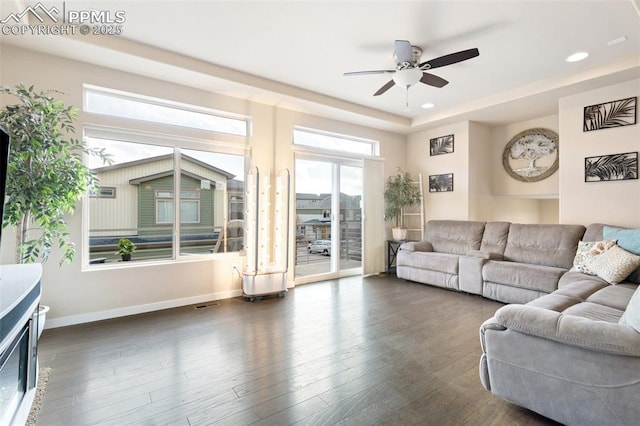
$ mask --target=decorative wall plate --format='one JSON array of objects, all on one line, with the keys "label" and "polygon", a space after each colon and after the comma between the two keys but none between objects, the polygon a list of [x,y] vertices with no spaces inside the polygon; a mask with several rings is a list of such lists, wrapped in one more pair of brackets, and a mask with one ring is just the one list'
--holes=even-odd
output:
[{"label": "decorative wall plate", "polygon": [[508,174],[515,179],[524,182],[535,182],[545,179],[554,173],[558,169],[559,161],[559,146],[558,135],[554,131],[544,128],[533,128],[521,132],[514,136],[505,147],[502,159],[503,165]]}]

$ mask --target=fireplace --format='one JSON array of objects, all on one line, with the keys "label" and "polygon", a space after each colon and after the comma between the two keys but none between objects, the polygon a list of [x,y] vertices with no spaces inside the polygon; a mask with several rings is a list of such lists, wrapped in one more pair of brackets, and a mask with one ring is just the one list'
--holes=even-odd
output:
[{"label": "fireplace", "polygon": [[35,393],[37,378],[38,310],[41,291],[40,281],[41,271],[41,265],[37,264],[27,265],[0,265],[0,425],[11,424],[25,424]]}]

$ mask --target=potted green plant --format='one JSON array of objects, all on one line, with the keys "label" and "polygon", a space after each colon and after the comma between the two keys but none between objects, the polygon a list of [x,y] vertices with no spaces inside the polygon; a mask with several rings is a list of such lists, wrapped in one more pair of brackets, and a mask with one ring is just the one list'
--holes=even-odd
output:
[{"label": "potted green plant", "polygon": [[[52,249],[57,246],[63,253],[60,264],[73,261],[76,246],[69,239],[65,215],[73,213],[77,202],[82,195],[96,183],[96,179],[82,159],[83,154],[99,156],[105,163],[110,164],[109,155],[103,150],[91,150],[81,141],[70,136],[75,132],[73,124],[77,117],[77,109],[65,106],[63,102],[54,97],[55,91],[35,92],[32,86],[28,88],[21,84],[15,87],[0,87],[0,94],[16,96],[21,103],[13,105],[7,104],[0,112],[0,123],[8,132],[11,138],[5,189],[6,197],[2,227],[13,226],[16,230],[16,263],[26,263],[39,261],[46,262]],[[42,332],[49,307],[40,304],[38,337]]]},{"label": "potted green plant", "polygon": [[404,217],[403,213],[405,208],[417,205],[421,200],[421,194],[420,189],[411,178],[408,172],[404,172],[398,167],[397,175],[388,177],[385,186],[384,198],[385,200],[385,221],[394,221],[395,225],[392,229],[394,240],[406,240],[407,231],[404,225]]},{"label": "potted green plant", "polygon": [[73,124],[77,117],[77,109],[66,106],[52,95],[60,93],[52,90],[39,93],[21,84],[15,87],[0,87],[0,94],[15,96],[20,100],[19,104],[5,106],[0,112],[0,125],[6,128],[12,138],[7,169],[6,194],[7,198],[4,209],[3,227],[12,226],[16,229],[17,248],[16,263],[46,262],[52,249],[57,246],[64,252],[60,264],[73,261],[76,246],[69,239],[65,215],[73,213],[80,197],[96,184],[96,178],[82,160],[83,154],[99,156],[106,164],[110,164],[110,156],[102,149],[90,149],[81,141],[70,136],[75,132]]},{"label": "potted green plant", "polygon": [[118,251],[114,254],[121,255],[123,261],[130,261],[132,253],[137,250],[137,246],[130,240],[126,238],[120,238],[118,242]]}]

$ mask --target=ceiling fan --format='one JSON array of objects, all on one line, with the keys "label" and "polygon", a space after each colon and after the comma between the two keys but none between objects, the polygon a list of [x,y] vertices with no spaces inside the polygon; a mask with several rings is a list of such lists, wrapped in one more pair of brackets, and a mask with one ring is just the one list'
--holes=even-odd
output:
[{"label": "ceiling fan", "polygon": [[477,48],[470,49],[457,52],[432,59],[424,62],[420,62],[422,53],[422,49],[405,40],[395,40],[394,60],[396,65],[394,70],[379,70],[348,72],[343,74],[346,76],[380,74],[393,74],[392,79],[375,92],[373,96],[378,96],[384,93],[396,84],[406,88],[408,93],[408,88],[420,82],[424,84],[439,88],[443,87],[449,83],[447,80],[425,71],[453,64],[479,56],[479,52]]}]

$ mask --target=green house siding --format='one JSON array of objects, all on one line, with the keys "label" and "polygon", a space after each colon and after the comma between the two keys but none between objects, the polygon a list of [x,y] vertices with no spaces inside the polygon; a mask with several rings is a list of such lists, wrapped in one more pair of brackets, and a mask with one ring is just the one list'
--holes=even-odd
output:
[{"label": "green house siding", "polygon": [[[157,179],[144,182],[139,185],[138,192],[138,219],[139,235],[152,235],[156,236],[163,235],[171,236],[173,228],[172,224],[160,224],[156,223],[156,191],[173,191],[173,176],[166,176]],[[211,234],[213,231],[213,188],[209,189],[201,189],[200,181],[183,174],[181,177],[181,185],[182,191],[197,192],[200,194],[199,203],[199,209],[200,219],[199,223],[184,223],[181,227],[181,233],[184,235],[201,234]]]}]

